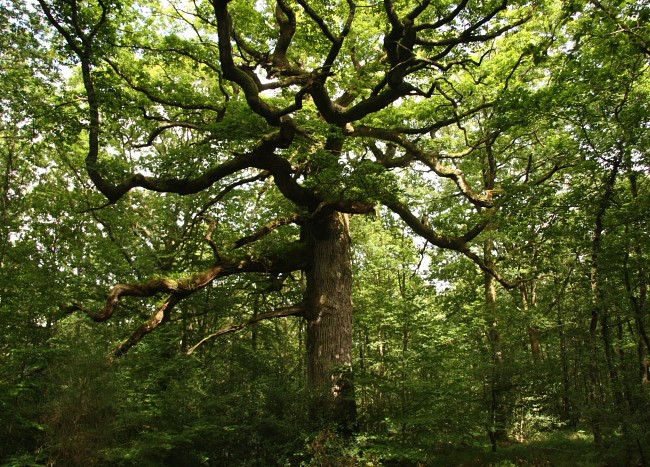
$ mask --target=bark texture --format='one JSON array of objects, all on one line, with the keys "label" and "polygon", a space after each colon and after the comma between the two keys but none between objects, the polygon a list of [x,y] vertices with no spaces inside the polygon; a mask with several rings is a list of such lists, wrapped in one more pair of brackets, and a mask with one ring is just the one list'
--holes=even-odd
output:
[{"label": "bark texture", "polygon": [[352,279],[349,228],[347,215],[331,210],[323,210],[306,227],[307,240],[312,246],[312,256],[310,266],[306,273],[307,283],[305,298],[305,314],[307,321],[307,370],[308,382],[314,395],[312,410],[314,418],[334,423],[344,432],[352,430],[356,419],[356,408],[352,375]]}]

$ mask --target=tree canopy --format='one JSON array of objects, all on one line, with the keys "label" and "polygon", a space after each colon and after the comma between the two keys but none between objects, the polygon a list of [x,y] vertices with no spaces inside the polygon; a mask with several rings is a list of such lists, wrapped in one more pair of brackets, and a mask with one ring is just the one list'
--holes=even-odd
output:
[{"label": "tree canopy", "polygon": [[494,452],[547,431],[590,433],[598,456],[624,441],[613,455],[644,464],[649,451],[648,406],[649,355],[647,287],[649,193],[650,7],[641,2],[589,1],[405,1],[225,0],[175,2],[83,0],[0,1],[1,170],[0,321],[4,334],[0,400],[7,413],[0,454],[11,465],[246,465],[367,465],[393,462],[437,464],[459,446],[488,446]]}]

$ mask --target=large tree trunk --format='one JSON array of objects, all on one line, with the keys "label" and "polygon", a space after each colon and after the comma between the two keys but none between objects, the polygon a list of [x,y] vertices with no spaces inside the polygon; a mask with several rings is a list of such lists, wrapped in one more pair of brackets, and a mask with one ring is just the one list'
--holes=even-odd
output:
[{"label": "large tree trunk", "polygon": [[305,297],[307,328],[307,369],[308,383],[313,394],[312,419],[328,424],[334,424],[344,433],[352,431],[355,423],[356,411],[352,373],[352,279],[349,228],[347,216],[338,212],[324,209],[315,216],[314,220],[305,226],[306,239],[311,245],[312,257],[310,267],[306,272],[307,286]]}]

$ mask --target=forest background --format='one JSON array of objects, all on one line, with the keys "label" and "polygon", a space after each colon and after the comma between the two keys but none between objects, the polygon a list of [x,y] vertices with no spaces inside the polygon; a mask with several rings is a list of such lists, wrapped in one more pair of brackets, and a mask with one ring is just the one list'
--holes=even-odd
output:
[{"label": "forest background", "polygon": [[650,244],[650,5],[644,1],[298,0],[225,1],[0,0],[0,358],[0,464],[5,465],[646,465],[650,460],[650,353],[648,292]]}]

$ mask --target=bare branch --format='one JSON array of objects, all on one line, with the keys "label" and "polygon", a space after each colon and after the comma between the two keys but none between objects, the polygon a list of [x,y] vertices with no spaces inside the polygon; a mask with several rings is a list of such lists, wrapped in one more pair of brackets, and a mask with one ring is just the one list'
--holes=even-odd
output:
[{"label": "bare branch", "polygon": [[345,39],[349,33],[355,16],[356,6],[352,0],[347,0],[349,7],[348,16],[341,32],[332,46],[323,65],[323,69],[328,70],[333,66],[335,61],[339,54]]},{"label": "bare branch", "polygon": [[484,260],[478,255],[474,253],[468,248],[465,248],[458,251],[460,252],[475,263],[482,271],[489,274],[495,278],[503,287],[509,290],[513,289],[519,286],[519,284],[532,280],[533,278],[520,279],[513,282],[511,282],[506,279],[497,271],[492,267],[488,266]]},{"label": "bare branch", "polygon": [[209,208],[218,203],[229,193],[236,188],[240,186],[258,181],[264,180],[270,176],[270,172],[266,171],[262,171],[262,172],[254,176],[239,180],[232,183],[223,188],[219,193],[208,202],[203,205],[201,209],[196,216],[198,218],[202,217]]},{"label": "bare branch", "polygon": [[[468,36],[479,28],[487,23],[495,16],[501,11],[507,8],[508,2],[507,0],[504,0],[501,4],[497,5],[494,9],[481,19],[464,30],[460,37],[464,36]],[[440,26],[436,26],[437,23],[431,25],[422,25],[418,28],[419,30],[430,29],[435,29]],[[452,12],[452,15],[456,16],[459,13]],[[469,2],[465,2],[464,1],[465,5]],[[459,10],[457,8],[455,11]]]},{"label": "bare branch", "polygon": [[395,213],[417,234],[431,243],[431,244],[440,248],[461,251],[466,248],[466,243],[463,238],[450,236],[441,234],[432,229],[431,226],[416,217],[407,206],[398,202],[385,203],[389,209]]},{"label": "bare branch", "polygon": [[334,44],[336,44],[338,40],[336,36],[332,33],[327,25],[321,16],[304,0],[297,0],[298,4],[304,9],[307,14],[318,26],[327,39]]},{"label": "bare branch", "polygon": [[262,321],[281,317],[296,316],[300,316],[304,315],[304,305],[302,304],[295,305],[281,308],[266,313],[262,313],[249,320],[242,323],[230,325],[219,330],[203,338],[196,344],[187,350],[187,355],[191,355],[201,346],[209,341],[226,334],[238,331],[252,324]]},{"label": "bare branch", "polygon": [[496,270],[488,265],[481,257],[470,250],[468,243],[484,230],[490,224],[487,218],[478,223],[463,235],[459,237],[453,237],[440,234],[433,230],[427,223],[420,220],[406,207],[399,203],[392,203],[386,205],[389,209],[399,215],[406,224],[417,234],[435,246],[440,248],[452,250],[461,253],[471,260],[483,271],[491,275],[505,288],[510,289],[518,286],[516,285],[531,279],[524,279],[514,282],[510,282],[506,279]]},{"label": "bare branch", "polygon": [[448,15],[444,16],[434,23],[428,25],[427,23],[415,26],[414,29],[417,32],[427,29],[437,29],[452,22],[465,8],[469,2],[469,0],[463,0],[456,5],[456,6]]},{"label": "bare branch", "polygon": [[167,99],[153,93],[145,87],[139,85],[125,73],[111,60],[104,57],[104,61],[109,64],[116,74],[126,82],[129,87],[145,95],[149,100],[163,105],[175,107],[187,110],[210,110],[215,112],[219,115],[222,115],[225,111],[225,107],[208,104],[189,104],[184,102]]},{"label": "bare branch", "polygon": [[429,151],[424,151],[415,143],[406,139],[400,131],[393,130],[374,128],[363,126],[357,126],[352,135],[366,137],[371,137],[394,143],[403,148],[415,158],[424,164],[437,175],[441,177],[451,179],[458,187],[464,196],[473,204],[478,207],[492,207],[492,202],[491,197],[486,194],[479,194],[473,191],[466,179],[463,173],[460,169],[445,166],[439,160],[439,156]]},{"label": "bare branch", "polygon": [[152,146],[155,139],[167,130],[174,128],[184,128],[197,130],[201,130],[200,126],[196,124],[188,122],[182,122],[176,121],[160,125],[154,130],[150,134],[147,139],[146,143],[136,144],[132,146],[135,150],[136,149]]},{"label": "bare branch", "polygon": [[521,19],[491,32],[485,34],[473,35],[466,31],[462,34],[458,36],[446,39],[436,40],[417,39],[415,44],[431,47],[454,46],[460,44],[464,44],[476,42],[486,42],[500,36],[504,33],[528,21],[533,16],[530,14]]},{"label": "bare branch", "polygon": [[253,242],[256,241],[281,227],[293,223],[299,223],[302,218],[303,217],[297,214],[293,214],[287,217],[275,219],[257,231],[236,241],[234,248],[236,249]]}]

